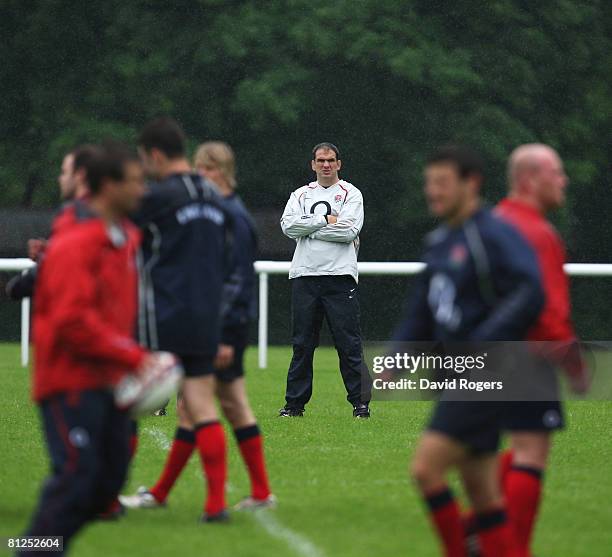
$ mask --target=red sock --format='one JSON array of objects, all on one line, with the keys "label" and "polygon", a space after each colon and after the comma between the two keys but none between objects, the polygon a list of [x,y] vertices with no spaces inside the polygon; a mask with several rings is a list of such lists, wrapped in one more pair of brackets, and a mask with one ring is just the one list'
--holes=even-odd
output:
[{"label": "red sock", "polygon": [[506,512],[502,509],[498,509],[483,513],[477,514],[478,529],[478,533],[482,557],[518,557],[516,550],[511,526],[507,518]]},{"label": "red sock", "polygon": [[464,531],[464,535],[467,536],[475,534],[477,531],[477,524],[476,515],[473,510],[469,509],[461,516],[462,523],[462,527]]},{"label": "red sock", "polygon": [[508,516],[518,545],[521,551],[520,555],[526,557],[530,555],[529,548],[541,498],[542,471],[534,468],[519,466],[513,466],[506,478],[504,488],[507,504]]},{"label": "red sock", "polygon": [[251,494],[254,499],[262,500],[267,498],[270,494],[270,489],[266,470],[263,446],[263,439],[256,423],[252,425],[240,428],[234,431],[244,462],[247,468],[251,483]]},{"label": "red sock", "polygon": [[225,493],[225,485],[227,473],[225,433],[221,424],[217,421],[198,424],[195,428],[196,443],[200,454],[208,488],[205,512],[210,515],[219,513],[226,508]]},{"label": "red sock", "polygon": [[455,500],[452,493],[447,486],[425,496],[432,520],[436,529],[437,533],[443,544],[446,557],[467,557],[466,547],[464,541],[464,533],[458,504]]},{"label": "red sock", "polygon": [[129,449],[130,459],[131,461],[134,457],[138,447],[138,436],[136,433],[132,433],[130,437],[129,442]]},{"label": "red sock", "polygon": [[179,427],[176,431],[175,436],[166,461],[164,469],[160,477],[155,485],[150,491],[158,502],[164,502],[189,459],[195,447],[195,435],[193,431]]},{"label": "red sock", "polygon": [[500,486],[502,486],[502,490],[505,483],[506,478],[511,469],[514,455],[510,448],[499,455],[499,476]]}]

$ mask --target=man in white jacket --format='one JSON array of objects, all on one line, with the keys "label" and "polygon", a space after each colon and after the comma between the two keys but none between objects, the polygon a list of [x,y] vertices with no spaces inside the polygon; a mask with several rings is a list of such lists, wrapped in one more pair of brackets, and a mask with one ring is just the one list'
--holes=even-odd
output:
[{"label": "man in white jacket", "polygon": [[320,329],[325,316],[329,325],[340,360],[340,369],[347,392],[347,399],[353,406],[353,415],[358,418],[368,418],[371,393],[371,379],[363,358],[359,313],[357,256],[360,232],[364,218],[362,193],[354,186],[338,177],[341,164],[338,148],[330,143],[320,143],[313,148],[311,166],[318,179],[296,190],[291,194],[281,219],[281,227],[285,235],[295,240],[296,245],[289,276],[292,283],[292,333],[293,357],[289,367],[286,394],[286,405],[278,412],[281,417],[301,417],[312,393],[314,349],[318,346]]}]

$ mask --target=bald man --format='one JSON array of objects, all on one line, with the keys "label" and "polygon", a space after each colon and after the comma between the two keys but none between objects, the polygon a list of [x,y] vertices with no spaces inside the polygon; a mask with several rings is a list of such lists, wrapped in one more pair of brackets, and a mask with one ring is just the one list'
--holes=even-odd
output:
[{"label": "bald man", "polygon": [[[508,165],[509,195],[495,208],[498,214],[516,227],[523,235],[536,253],[545,291],[545,306],[537,321],[529,331],[527,339],[531,341],[551,341],[555,343],[556,364],[560,364],[565,368],[572,388],[579,393],[588,389],[588,377],[571,320],[569,282],[563,268],[565,261],[565,247],[557,231],[545,216],[565,203],[565,194],[569,180],[565,173],[562,160],[554,149],[544,144],[528,144],[517,147],[511,154]],[[541,498],[541,483],[551,446],[551,434],[564,426],[563,412],[559,400],[539,402],[518,402],[510,405],[506,428],[510,433],[510,449],[502,457],[502,481],[508,507],[508,515],[521,549],[521,557],[528,557],[531,537]]]}]

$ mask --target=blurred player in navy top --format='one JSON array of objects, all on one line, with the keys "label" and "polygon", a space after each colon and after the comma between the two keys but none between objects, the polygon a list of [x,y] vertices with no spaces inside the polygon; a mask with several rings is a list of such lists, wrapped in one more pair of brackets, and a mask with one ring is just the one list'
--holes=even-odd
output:
[{"label": "blurred player in navy top", "polygon": [[184,133],[176,121],[169,118],[157,118],[145,126],[140,135],[139,150],[147,172],[155,181],[150,184],[139,213],[133,217],[144,233],[140,266],[140,293],[139,338],[147,347],[172,351],[180,356],[185,372],[178,409],[195,430],[195,444],[199,450],[208,488],[203,520],[208,522],[227,520],[225,493],[226,469],[226,444],[224,430],[219,420],[215,403],[216,384],[214,363],[220,342],[223,289],[230,263],[231,216],[215,186],[193,171],[186,157]]},{"label": "blurred player in navy top", "polygon": [[[522,339],[540,311],[543,299],[535,255],[515,230],[481,206],[480,189],[483,178],[483,167],[479,157],[467,149],[449,145],[438,150],[429,158],[425,170],[425,195],[431,213],[444,221],[441,226],[427,236],[423,258],[426,268],[420,276],[406,316],[394,335],[395,341],[458,341],[475,342]],[[447,484],[446,475],[452,467],[459,468],[465,488],[476,513],[480,527],[479,538],[483,557],[514,557],[512,537],[497,479],[497,451],[500,431],[499,408],[495,402],[439,401],[428,428],[419,441],[412,463],[412,474],[428,505],[431,516],[448,557],[464,557],[466,553],[463,527],[458,506]]]},{"label": "blurred player in navy top", "polygon": [[232,275],[226,286],[230,291],[226,297],[230,301],[223,315],[221,339],[216,360],[217,391],[222,409],[232,428],[251,481],[251,495],[236,505],[236,509],[255,507],[273,506],[276,501],[269,488],[263,449],[263,440],[247,396],[244,377],[244,355],[248,343],[249,323],[256,315],[255,300],[256,277],[254,267],[257,251],[257,239],[255,223],[236,192],[235,156],[230,146],[222,142],[208,142],[201,145],[196,152],[194,163],[199,173],[217,185],[233,218],[234,230]]},{"label": "blurred player in navy top", "polygon": [[[581,355],[571,318],[569,282],[563,267],[565,260],[565,247],[558,233],[545,216],[549,212],[562,206],[565,201],[565,192],[568,182],[561,159],[554,149],[542,144],[521,145],[511,153],[508,165],[509,195],[495,208],[498,214],[517,228],[536,252],[545,290],[545,306],[536,323],[530,328],[527,338],[533,342],[551,341],[548,352],[555,353],[557,361],[548,364],[561,363],[567,372],[572,388],[578,392],[585,392],[589,383],[587,370]],[[511,449],[504,454],[502,460],[502,485],[508,507],[508,514],[524,557],[530,557],[529,547],[541,496],[541,483],[551,445],[551,434],[564,426],[563,412],[559,400],[541,402],[523,401],[513,404],[505,425],[511,432]]]},{"label": "blurred player in navy top", "polygon": [[80,529],[113,501],[126,478],[129,452],[129,416],[115,406],[112,388],[125,373],[147,366],[149,359],[145,352],[132,338],[137,308],[137,275],[135,257],[141,234],[125,217],[136,208],[144,192],[143,173],[138,159],[122,147],[97,152],[87,164],[91,196],[87,203],[79,206],[72,218],[56,231],[49,243],[37,280],[34,317],[35,358],[33,384],[33,397],[40,407],[48,449],[51,457],[52,473],[41,494],[39,505],[27,534],[34,536],[63,536],[64,550],[68,547],[72,538]]},{"label": "blurred player in navy top", "polygon": [[[254,222],[236,193],[235,160],[234,154],[229,145],[221,142],[207,142],[200,146],[195,155],[194,166],[201,175],[216,185],[233,217],[234,227],[233,262],[231,275],[225,286],[227,303],[222,312],[221,340],[214,363],[217,382],[216,391],[223,412],[232,427],[251,481],[251,495],[237,505],[238,509],[273,506],[275,501],[269,487],[263,449],[263,440],[247,397],[244,378],[244,356],[248,341],[249,323],[254,316],[255,273],[253,265],[256,257],[257,241]],[[192,423],[185,411],[183,403],[179,402],[178,409],[179,424],[163,471],[155,485],[151,489],[140,488],[135,495],[120,497],[123,504],[131,508],[154,508],[164,504],[171,490],[195,449],[195,437]]]}]

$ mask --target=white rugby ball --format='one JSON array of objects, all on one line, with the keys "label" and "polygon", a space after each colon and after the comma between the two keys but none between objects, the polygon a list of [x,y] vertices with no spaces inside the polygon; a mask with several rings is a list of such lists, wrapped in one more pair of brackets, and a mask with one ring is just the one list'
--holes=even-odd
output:
[{"label": "white rugby ball", "polygon": [[123,410],[128,410],[133,417],[137,417],[150,414],[164,405],[177,392],[184,374],[184,371],[178,359],[174,354],[167,352],[154,352],[151,364],[139,373],[131,373],[125,376],[115,387],[115,400],[117,407]]}]

